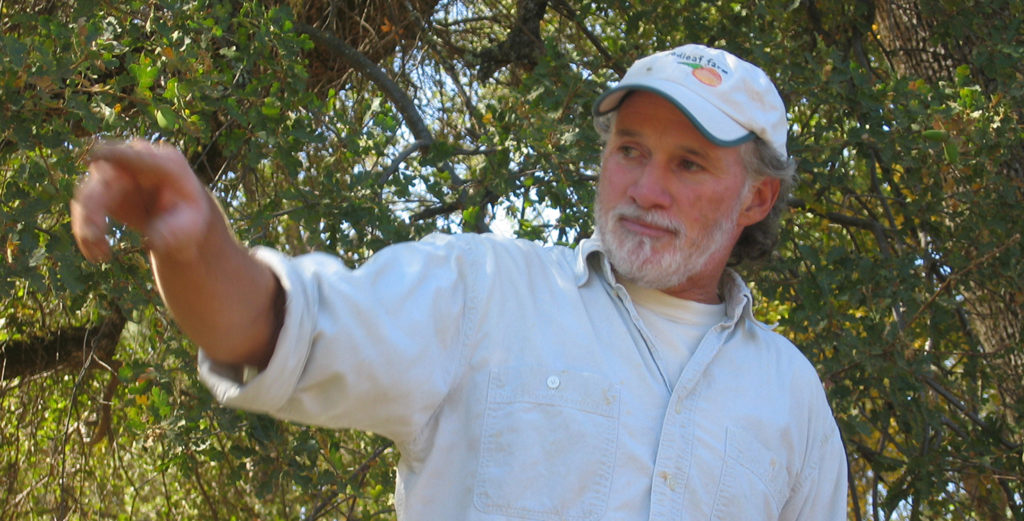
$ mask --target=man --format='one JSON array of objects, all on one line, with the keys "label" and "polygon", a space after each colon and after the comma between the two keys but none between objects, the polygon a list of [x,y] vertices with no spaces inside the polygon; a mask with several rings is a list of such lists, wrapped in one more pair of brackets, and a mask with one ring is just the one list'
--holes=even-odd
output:
[{"label": "man", "polygon": [[750,291],[726,264],[770,251],[781,198],[794,172],[786,151],[786,114],[776,89],[761,70],[721,50],[689,45],[642,59],[594,105],[598,127],[606,141],[597,196],[598,235],[571,249],[478,235],[440,236],[384,249],[356,271],[321,253],[291,259],[271,249],[242,249],[179,152],[142,143],[102,148],[72,206],[73,227],[84,254],[93,260],[107,256],[104,223],[108,215],[146,233],[158,286],[181,328],[200,345],[201,375],[219,401],[306,424],[371,430],[393,439],[402,453],[395,499],[400,520],[610,520],[675,519],[840,521],[846,515],[846,469],[841,440],[815,371],[794,346],[752,318]]}]

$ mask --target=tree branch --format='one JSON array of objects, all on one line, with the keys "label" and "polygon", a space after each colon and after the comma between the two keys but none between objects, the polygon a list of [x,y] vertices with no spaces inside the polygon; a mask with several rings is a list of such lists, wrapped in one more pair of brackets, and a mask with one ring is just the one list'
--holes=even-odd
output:
[{"label": "tree branch", "polygon": [[552,7],[560,14],[574,23],[579,31],[584,35],[606,62],[620,77],[625,75],[626,68],[616,60],[597,36],[585,26],[582,20],[578,19],[578,12],[565,0],[553,0]]},{"label": "tree branch", "polygon": [[428,208],[414,214],[409,217],[409,222],[419,222],[434,218],[438,216],[447,214],[463,208],[464,205],[461,200],[456,202],[448,203]]},{"label": "tree branch", "polygon": [[829,221],[843,226],[862,229],[870,231],[874,235],[883,255],[887,258],[891,255],[893,250],[886,234],[887,230],[880,222],[835,212],[820,212],[808,206],[804,201],[794,198],[790,198],[791,207],[804,210]]},{"label": "tree branch", "polygon": [[[983,430],[987,432],[991,432],[991,426],[976,413],[970,410],[962,401],[933,378],[927,375],[920,375],[919,379],[967,417],[970,421]],[[1009,441],[996,434],[993,433],[993,437],[1005,448],[1011,450],[1017,450],[1021,445]]]},{"label": "tree branch", "polygon": [[386,72],[357,50],[342,40],[319,29],[304,23],[298,22],[294,25],[299,33],[310,36],[315,43],[324,47],[339,56],[355,70],[361,73],[380,88],[394,105],[403,118],[407,127],[416,139],[422,149],[433,144],[434,139],[413,101],[405,91],[401,88],[388,76]]},{"label": "tree branch", "polygon": [[496,45],[484,49],[476,53],[475,57],[479,64],[478,72],[481,79],[486,80],[501,68],[514,63],[522,63],[532,68],[536,63],[539,56],[544,53],[544,47],[540,32],[540,24],[547,8],[548,0],[517,0],[516,21],[504,40]]},{"label": "tree branch", "polygon": [[42,333],[27,337],[9,340],[0,345],[0,364],[3,368],[0,378],[5,379],[38,374],[57,369],[82,364],[95,364],[110,360],[125,324],[125,317],[118,311],[114,311],[100,324],[92,326],[70,327]]},{"label": "tree branch", "polygon": [[390,165],[377,176],[377,184],[385,184],[399,169],[402,163],[418,150],[422,148],[430,145],[430,143],[423,140],[417,140],[409,145],[392,161]]}]

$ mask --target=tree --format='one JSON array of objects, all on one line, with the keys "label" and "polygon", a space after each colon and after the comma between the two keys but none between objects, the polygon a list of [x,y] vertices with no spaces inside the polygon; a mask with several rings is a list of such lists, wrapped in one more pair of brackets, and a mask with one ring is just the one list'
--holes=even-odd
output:
[{"label": "tree", "polygon": [[[834,364],[826,373],[847,434],[856,481],[870,499],[870,517],[1019,519],[1023,516],[1020,498],[1019,364],[1021,271],[1014,261],[1020,251],[1020,231],[1015,212],[995,210],[1017,208],[1022,198],[1020,133],[1005,131],[1020,122],[1020,68],[1015,57],[1021,50],[1021,9],[1011,4],[876,1],[843,6],[808,3],[808,21],[832,57],[822,80],[839,97],[834,107],[816,106],[814,117],[836,129],[815,137],[823,152],[814,166],[821,183],[799,206],[812,218],[796,228],[814,232],[796,238],[804,268],[790,272],[803,279],[797,295],[829,300],[830,324],[808,316],[802,334],[813,334]],[[864,503],[854,502],[854,513],[860,518]],[[826,334],[817,328],[840,327]],[[816,239],[820,246],[807,248]]]},{"label": "tree", "polygon": [[1024,519],[1021,449],[1022,344],[1020,311],[1024,290],[1019,217],[1022,198],[1024,8],[1011,1],[953,3],[937,0],[750,2],[652,2],[540,0],[309,1],[204,0],[73,3],[23,0],[0,3],[0,120],[0,241],[5,265],[0,291],[0,518],[389,519],[395,454],[388,441],[363,433],[322,431],[216,407],[195,378],[194,349],[176,330],[154,293],[140,242],[128,232],[116,235],[117,262],[89,267],[72,246],[66,207],[83,163],[96,139],[139,136],[170,141],[184,150],[244,240],[292,252],[334,251],[355,267],[385,245],[439,231],[497,231],[544,242],[573,243],[592,232],[590,208],[600,148],[589,117],[591,103],[636,57],[690,40],[724,47],[763,66],[777,80],[791,113],[791,152],[800,159],[801,184],[794,194],[778,253],[762,266],[740,267],[759,289],[759,314],[797,342],[820,370],[851,458],[851,519]]}]

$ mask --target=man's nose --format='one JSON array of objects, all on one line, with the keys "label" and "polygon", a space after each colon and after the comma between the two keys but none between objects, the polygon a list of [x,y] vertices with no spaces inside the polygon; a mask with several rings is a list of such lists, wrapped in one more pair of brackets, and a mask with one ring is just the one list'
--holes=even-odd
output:
[{"label": "man's nose", "polygon": [[629,187],[627,194],[637,205],[643,208],[664,208],[669,206],[671,202],[671,197],[666,184],[669,173],[665,167],[657,162],[651,161],[645,164],[637,174],[633,182]]}]

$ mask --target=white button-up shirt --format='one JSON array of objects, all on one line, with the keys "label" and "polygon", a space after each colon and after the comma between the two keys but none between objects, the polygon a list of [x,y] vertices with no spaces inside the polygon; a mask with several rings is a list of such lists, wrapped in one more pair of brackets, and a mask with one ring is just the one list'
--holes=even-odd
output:
[{"label": "white button-up shirt", "polygon": [[726,271],[721,290],[727,305],[725,320],[709,330],[675,382],[665,377],[658,349],[595,240],[584,241],[576,250],[480,235],[439,236],[385,248],[359,269],[349,271],[337,258],[319,253],[291,259],[269,249],[255,251],[276,273],[287,294],[286,315],[273,358],[266,370],[241,384],[235,368],[219,367],[200,354],[201,377],[222,403],[308,424],[370,430],[393,439],[401,453],[395,497],[399,518],[406,521],[501,520],[776,520],[842,521],[846,510],[846,462],[839,433],[814,368],[792,344],[752,318],[750,292],[734,272]]}]

